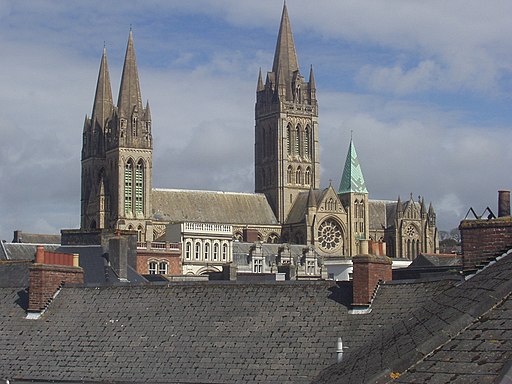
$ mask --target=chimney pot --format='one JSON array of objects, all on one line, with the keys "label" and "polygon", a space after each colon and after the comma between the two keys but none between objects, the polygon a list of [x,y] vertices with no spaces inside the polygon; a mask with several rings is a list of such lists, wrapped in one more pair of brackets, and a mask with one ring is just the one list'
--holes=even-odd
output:
[{"label": "chimney pot", "polygon": [[79,255],[78,253],[74,253],[73,256],[73,267],[79,267]]},{"label": "chimney pot", "polygon": [[364,255],[369,254],[368,240],[360,240],[360,254]]},{"label": "chimney pot", "polygon": [[36,253],[35,262],[40,264],[44,264],[44,248],[42,245],[38,245],[37,248]]},{"label": "chimney pot", "polygon": [[510,191],[508,190],[501,190],[499,191],[498,192],[498,217],[505,217],[510,216]]}]

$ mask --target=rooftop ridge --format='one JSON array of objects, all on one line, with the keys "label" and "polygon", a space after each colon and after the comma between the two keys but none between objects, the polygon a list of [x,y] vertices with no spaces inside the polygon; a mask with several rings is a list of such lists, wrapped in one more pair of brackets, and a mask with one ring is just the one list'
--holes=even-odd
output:
[{"label": "rooftop ridge", "polygon": [[180,189],[166,188],[152,188],[152,191],[167,192],[182,192],[186,193],[190,192],[209,193],[223,195],[246,195],[250,196],[254,195],[261,196],[266,196],[262,193],[242,192],[223,191],[207,190]]}]

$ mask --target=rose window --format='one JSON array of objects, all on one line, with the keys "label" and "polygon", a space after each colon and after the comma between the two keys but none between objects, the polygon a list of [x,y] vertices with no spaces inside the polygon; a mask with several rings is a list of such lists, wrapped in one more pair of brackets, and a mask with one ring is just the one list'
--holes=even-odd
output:
[{"label": "rose window", "polygon": [[318,234],[319,232],[318,240],[320,248],[325,251],[332,251],[340,247],[342,243],[342,230],[339,224],[335,220],[329,219],[321,223],[319,227]]},{"label": "rose window", "polygon": [[405,233],[408,237],[412,238],[416,236],[416,231],[414,227],[415,226],[410,225],[405,229]]}]

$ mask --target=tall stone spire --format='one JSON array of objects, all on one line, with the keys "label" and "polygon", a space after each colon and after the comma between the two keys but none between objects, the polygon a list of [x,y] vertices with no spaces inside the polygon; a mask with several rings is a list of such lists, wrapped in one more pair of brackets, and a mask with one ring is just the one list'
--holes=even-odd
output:
[{"label": "tall stone spire", "polygon": [[123,69],[118,100],[118,107],[120,118],[130,118],[135,108],[140,114],[142,111],[142,101],[135,52],[132,31],[130,30]]},{"label": "tall stone spire", "polygon": [[354,192],[368,194],[360,164],[357,155],[356,151],[355,146],[352,139],[351,139],[347,155],[343,173],[340,184],[338,193],[341,194]]},{"label": "tall stone spire", "polygon": [[[272,71],[278,77],[277,81],[278,85],[282,81],[284,82],[291,93],[291,85],[293,73],[299,70],[297,56],[292,31],[287,9],[286,3],[284,3],[281,20],[273,64]],[[278,78],[282,76],[286,77],[283,80]]]},{"label": "tall stone spire", "polygon": [[106,52],[106,48],[104,47],[99,71],[94,102],[91,119],[93,123],[95,120],[103,130],[106,121],[112,114],[113,103],[111,86]]}]

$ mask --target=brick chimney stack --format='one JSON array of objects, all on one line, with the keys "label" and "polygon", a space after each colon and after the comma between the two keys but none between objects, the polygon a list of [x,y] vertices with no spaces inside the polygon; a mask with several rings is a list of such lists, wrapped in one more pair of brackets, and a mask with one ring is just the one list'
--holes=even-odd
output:
[{"label": "brick chimney stack", "polygon": [[353,264],[353,306],[368,306],[371,302],[375,289],[380,281],[388,281],[392,280],[392,262],[390,258],[386,256],[378,256],[368,254],[368,240],[362,240],[360,244],[361,254],[354,256],[352,260]]},{"label": "brick chimney stack", "polygon": [[56,292],[63,283],[83,284],[83,270],[79,265],[79,258],[78,254],[68,254],[45,251],[43,246],[39,245],[36,252],[34,264],[29,268],[29,301],[28,312],[41,312],[46,307],[53,297]]}]

